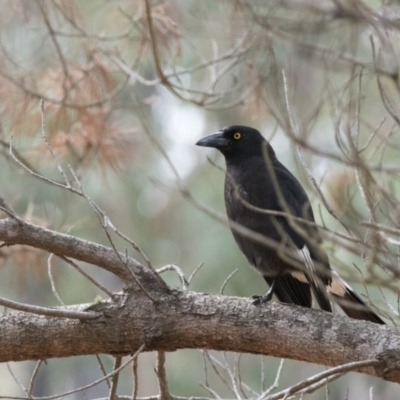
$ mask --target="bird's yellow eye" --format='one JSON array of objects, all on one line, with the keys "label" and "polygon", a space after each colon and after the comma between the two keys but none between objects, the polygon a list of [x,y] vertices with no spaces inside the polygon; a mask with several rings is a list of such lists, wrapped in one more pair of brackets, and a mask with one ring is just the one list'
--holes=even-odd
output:
[{"label": "bird's yellow eye", "polygon": [[233,137],[235,140],[239,140],[241,138],[241,134],[239,132],[235,132],[237,133],[234,133]]}]

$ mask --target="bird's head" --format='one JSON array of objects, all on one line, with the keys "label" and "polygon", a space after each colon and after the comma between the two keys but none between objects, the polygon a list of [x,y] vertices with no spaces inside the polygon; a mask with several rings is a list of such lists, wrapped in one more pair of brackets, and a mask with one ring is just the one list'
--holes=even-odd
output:
[{"label": "bird's head", "polygon": [[265,150],[273,153],[272,148],[259,132],[256,129],[244,126],[236,125],[225,127],[215,133],[209,135],[199,140],[195,145],[207,147],[213,147],[221,151],[227,160],[230,159],[242,156],[255,156],[262,155]]}]

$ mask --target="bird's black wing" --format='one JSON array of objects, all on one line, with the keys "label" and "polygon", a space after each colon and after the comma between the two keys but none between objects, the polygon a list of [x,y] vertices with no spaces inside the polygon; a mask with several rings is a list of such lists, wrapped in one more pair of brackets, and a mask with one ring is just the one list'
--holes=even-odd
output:
[{"label": "bird's black wing", "polygon": [[311,308],[312,304],[312,298],[310,285],[308,283],[302,282],[289,274],[283,274],[275,278],[263,276],[265,280],[270,287],[275,279],[277,280],[275,283],[274,292],[280,301],[285,303],[294,304],[302,306]]},{"label": "bird's black wing", "polygon": [[[331,307],[325,287],[330,281],[330,274],[331,272],[328,259],[326,255],[321,249],[319,245],[321,241],[317,228],[295,221],[291,221],[287,218],[283,217],[278,217],[282,229],[288,236],[293,244],[298,250],[298,256],[305,266],[304,276],[311,287],[316,298],[321,308],[327,311],[331,311]],[[276,175],[270,179],[275,180],[280,186],[274,191],[273,208],[278,211],[289,212],[294,216],[315,222],[313,214],[309,200],[302,186],[297,180],[279,161],[275,160],[273,173]],[[284,284],[293,286],[295,282],[289,281]],[[296,288],[291,288],[291,291],[298,290],[298,284]]]},{"label": "bird's black wing", "polygon": [[[309,199],[303,188],[296,178],[276,159],[273,172],[275,176],[277,187],[274,187],[272,204],[273,210],[286,212],[289,210],[292,215],[296,217],[315,222]],[[298,248],[302,248],[307,242],[307,235],[314,235],[311,239],[320,241],[317,229],[297,221],[290,221],[284,217],[280,217],[279,222],[285,229],[285,231]],[[271,178],[272,182],[275,179]],[[282,197],[283,201],[279,198]]]},{"label": "bird's black wing", "polygon": [[[303,232],[299,232],[284,217],[279,222],[299,250],[298,252],[307,269],[304,274],[321,308],[327,311],[332,310],[327,294],[327,290],[335,297],[336,301],[347,315],[352,318],[370,321],[380,324],[384,324],[383,320],[369,308],[347,283],[335,272],[331,271],[327,256],[320,246],[321,240],[317,228],[305,225],[299,225]],[[277,162],[274,169],[281,192],[286,204],[282,206],[276,197],[275,202],[276,210],[285,211],[285,208],[289,207],[293,215],[314,222],[314,216],[307,196],[299,182],[284,166]],[[301,287],[295,278],[286,280],[280,285],[279,294],[276,289],[276,295],[283,297],[291,297],[298,304]],[[298,277],[302,274],[296,273]],[[306,285],[302,281],[300,284]]]}]

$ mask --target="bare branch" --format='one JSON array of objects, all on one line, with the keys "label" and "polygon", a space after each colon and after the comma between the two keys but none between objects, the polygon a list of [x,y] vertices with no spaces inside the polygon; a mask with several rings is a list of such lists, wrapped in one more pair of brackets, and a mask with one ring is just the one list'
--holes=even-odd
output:
[{"label": "bare branch", "polygon": [[[118,400],[118,398],[116,395],[119,378],[119,373],[115,373],[112,377],[112,383],[110,389],[109,396],[109,400]],[[122,363],[122,357],[120,356],[115,357],[115,358],[113,370],[114,372],[120,368]]]},{"label": "bare branch", "polygon": [[168,386],[166,374],[165,363],[165,353],[164,351],[160,351],[158,352],[157,361],[157,373],[159,385],[159,391],[160,395],[159,396],[160,400],[170,400],[170,395],[168,390]]},{"label": "bare branch", "polygon": [[[297,393],[302,392],[304,393],[304,389],[323,381],[328,378],[332,378],[336,379],[343,375],[345,372],[357,370],[357,369],[370,366],[376,365],[380,364],[378,360],[371,359],[369,360],[351,362],[328,370],[315,375],[291,387],[273,395],[266,397],[270,400],[286,399],[290,396]],[[308,391],[305,392],[309,393]]]},{"label": "bare branch", "polygon": [[24,312],[31,313],[39,315],[55,317],[74,319],[85,320],[94,319],[100,317],[100,314],[93,312],[86,312],[63,309],[54,309],[50,308],[31,305],[17,302],[3,298],[0,298],[0,305],[12,309]]}]

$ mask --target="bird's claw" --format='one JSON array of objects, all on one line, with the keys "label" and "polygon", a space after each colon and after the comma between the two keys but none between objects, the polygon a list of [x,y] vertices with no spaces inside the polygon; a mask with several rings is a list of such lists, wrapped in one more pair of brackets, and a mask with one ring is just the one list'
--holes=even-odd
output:
[{"label": "bird's claw", "polygon": [[257,305],[268,302],[272,299],[272,295],[267,294],[267,295],[262,296],[258,295],[251,296],[252,303],[253,305]]}]

